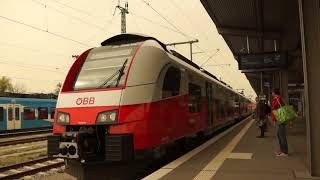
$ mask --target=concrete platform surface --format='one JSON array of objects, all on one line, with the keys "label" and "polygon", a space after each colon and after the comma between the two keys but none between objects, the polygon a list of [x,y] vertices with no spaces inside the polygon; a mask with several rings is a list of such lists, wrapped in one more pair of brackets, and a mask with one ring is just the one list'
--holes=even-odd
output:
[{"label": "concrete platform surface", "polygon": [[[289,149],[289,157],[276,157],[275,153],[279,148],[278,141],[276,137],[276,128],[270,125],[265,138],[255,138],[259,134],[259,130],[254,120],[249,119],[240,124],[227,134],[221,138],[192,156],[192,157],[181,163],[176,167],[165,166],[145,179],[158,179],[165,180],[188,179],[195,179],[204,180],[208,179],[221,180],[295,180],[320,179],[320,178],[310,177],[307,171],[305,124],[303,120],[297,120],[291,125],[287,125],[287,129]],[[171,163],[175,164],[176,162]]]}]

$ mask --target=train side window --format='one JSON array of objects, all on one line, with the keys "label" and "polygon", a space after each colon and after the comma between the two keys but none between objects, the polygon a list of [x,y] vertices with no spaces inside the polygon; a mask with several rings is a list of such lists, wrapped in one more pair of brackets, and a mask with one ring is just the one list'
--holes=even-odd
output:
[{"label": "train side window", "polygon": [[3,121],[4,115],[3,111],[3,107],[0,107],[0,122]]},{"label": "train side window", "polygon": [[20,108],[19,107],[15,107],[15,120],[19,121],[20,119]]},{"label": "train side window", "polygon": [[11,121],[13,120],[13,109],[14,108],[10,107],[8,109],[8,120]]},{"label": "train side window", "polygon": [[223,110],[222,107],[223,107],[221,99],[216,99],[216,109],[217,107],[216,111],[217,110],[216,114],[217,112],[217,117],[220,118],[222,117]]},{"label": "train side window", "polygon": [[236,95],[235,98],[235,107],[238,108],[239,108],[239,105],[240,99],[238,95]]},{"label": "train side window", "polygon": [[24,108],[23,119],[26,120],[34,120],[35,118],[35,108],[25,107]]},{"label": "train side window", "polygon": [[48,119],[48,108],[46,107],[39,107],[38,110],[38,119]]},{"label": "train side window", "polygon": [[179,95],[180,90],[180,86],[181,74],[179,69],[173,67],[169,67],[165,75],[162,90],[162,98],[167,98],[173,96]]},{"label": "train side window", "polygon": [[189,112],[193,113],[200,112],[201,112],[201,87],[198,85],[194,85],[196,84],[189,83]]},{"label": "train side window", "polygon": [[51,119],[54,119],[55,112],[55,108],[51,108]]}]

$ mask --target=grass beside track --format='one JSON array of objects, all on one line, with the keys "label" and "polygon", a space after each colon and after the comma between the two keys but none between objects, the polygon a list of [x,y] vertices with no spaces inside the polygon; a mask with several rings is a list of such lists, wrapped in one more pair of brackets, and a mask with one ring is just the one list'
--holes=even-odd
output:
[{"label": "grass beside track", "polygon": [[37,149],[46,148],[47,146],[47,142],[45,141],[39,141],[41,142],[36,142],[28,144],[18,145],[11,146],[7,146],[0,148],[0,159],[1,157],[2,156],[9,155],[11,154],[25,152]]},{"label": "grass beside track", "polygon": [[48,156],[47,155],[47,151],[46,148],[42,148],[40,149],[31,151],[27,151],[23,153],[14,153],[10,155],[2,156],[1,155],[0,162],[0,167],[19,163],[36,159],[37,159]]}]

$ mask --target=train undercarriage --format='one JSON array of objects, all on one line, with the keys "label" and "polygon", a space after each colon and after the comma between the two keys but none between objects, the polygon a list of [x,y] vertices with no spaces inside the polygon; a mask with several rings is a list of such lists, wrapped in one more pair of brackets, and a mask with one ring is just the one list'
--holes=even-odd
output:
[{"label": "train undercarriage", "polygon": [[111,135],[106,132],[107,127],[100,125],[96,126],[66,126],[66,132],[60,135],[52,135],[48,137],[48,155],[54,157],[58,157],[68,159],[78,160],[82,163],[90,162],[107,161],[128,161],[133,159],[133,137],[131,134],[119,135]]}]

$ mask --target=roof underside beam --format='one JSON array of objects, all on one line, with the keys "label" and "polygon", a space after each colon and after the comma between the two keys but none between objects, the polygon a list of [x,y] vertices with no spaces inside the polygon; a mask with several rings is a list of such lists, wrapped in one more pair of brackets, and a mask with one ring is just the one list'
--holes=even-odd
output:
[{"label": "roof underside beam", "polygon": [[249,29],[233,28],[221,27],[217,27],[219,34],[223,35],[238,36],[258,38],[268,39],[272,40],[276,40],[281,38],[281,34],[278,32],[272,31],[268,31],[260,32],[254,29]]}]

